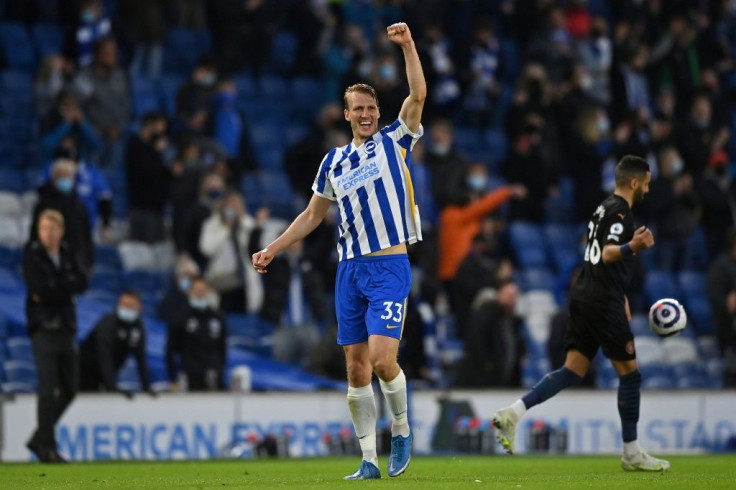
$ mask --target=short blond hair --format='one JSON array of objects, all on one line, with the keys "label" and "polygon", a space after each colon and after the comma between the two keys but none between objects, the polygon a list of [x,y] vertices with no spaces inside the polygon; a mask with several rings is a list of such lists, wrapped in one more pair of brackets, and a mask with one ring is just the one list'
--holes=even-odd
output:
[{"label": "short blond hair", "polygon": [[42,219],[47,219],[54,222],[59,225],[63,229],[65,229],[65,221],[63,216],[61,212],[55,209],[46,209],[40,213],[38,220],[39,224]]},{"label": "short blond hair", "polygon": [[378,97],[375,88],[370,85],[363,83],[359,83],[347,87],[344,93],[344,108],[348,110],[350,109],[349,104],[349,95],[353,93],[362,93],[366,95],[370,96],[375,99],[377,106],[378,104]]}]

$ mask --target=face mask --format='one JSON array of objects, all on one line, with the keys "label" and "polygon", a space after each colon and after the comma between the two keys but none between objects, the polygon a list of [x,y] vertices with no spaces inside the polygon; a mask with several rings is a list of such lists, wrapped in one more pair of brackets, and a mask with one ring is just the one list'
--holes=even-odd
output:
[{"label": "face mask", "polygon": [[197,310],[202,311],[208,308],[209,302],[207,298],[189,297],[189,304],[192,308]]},{"label": "face mask", "polygon": [[387,81],[394,80],[396,77],[397,72],[396,67],[392,64],[382,64],[380,70],[380,75],[383,80]]},{"label": "face mask", "polygon": [[67,195],[70,194],[74,186],[74,181],[69,177],[62,177],[54,181],[55,187],[63,194]]},{"label": "face mask", "polygon": [[610,129],[610,121],[606,118],[599,118],[597,121],[597,129],[598,129],[600,133],[608,133]]},{"label": "face mask", "polygon": [[127,323],[131,323],[135,322],[138,318],[139,314],[136,310],[128,308],[122,307],[117,307],[117,315],[120,320]]},{"label": "face mask", "polygon": [[693,118],[694,123],[698,128],[703,129],[707,128],[710,124],[710,119],[700,118]]},{"label": "face mask", "polygon": [[214,189],[210,189],[207,193],[207,197],[212,200],[215,201],[220,199],[223,197],[224,193],[221,189],[217,188],[212,188]]},{"label": "face mask", "polygon": [[679,158],[672,162],[671,170],[672,168],[673,175],[678,175],[682,172],[684,168],[684,164],[683,160]]},{"label": "face mask", "polygon": [[183,277],[178,280],[178,286],[180,290],[181,291],[187,293],[191,285],[191,279],[188,277]]},{"label": "face mask", "polygon": [[486,177],[481,174],[471,174],[466,178],[466,183],[469,188],[474,191],[482,191],[486,189],[487,181]]},{"label": "face mask", "polygon": [[235,210],[230,207],[225,207],[223,210],[223,217],[225,221],[229,222],[235,219],[236,218],[236,214]]},{"label": "face mask", "polygon": [[88,9],[85,10],[81,12],[81,20],[85,23],[91,23],[95,22],[96,18],[96,14],[94,10]]},{"label": "face mask", "polygon": [[200,77],[200,83],[201,85],[209,87],[214,85],[217,79],[217,75],[213,73],[209,72]]},{"label": "face mask", "polygon": [[450,151],[450,145],[446,143],[438,143],[433,145],[433,152],[437,155],[442,156],[446,156]]}]

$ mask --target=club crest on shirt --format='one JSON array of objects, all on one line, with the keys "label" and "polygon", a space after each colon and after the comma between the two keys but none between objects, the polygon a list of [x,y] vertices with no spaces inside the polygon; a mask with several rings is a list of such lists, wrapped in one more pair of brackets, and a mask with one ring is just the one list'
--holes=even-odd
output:
[{"label": "club crest on shirt", "polygon": [[129,340],[128,342],[131,347],[134,347],[138,345],[141,338],[141,331],[138,329],[131,329],[130,334]]},{"label": "club crest on shirt", "polygon": [[198,320],[195,318],[189,318],[186,324],[186,328],[187,332],[192,333],[196,331],[198,326]]},{"label": "club crest on shirt", "polygon": [[374,152],[377,145],[376,145],[375,141],[372,141],[372,140],[365,143],[365,149],[366,153],[370,153]]},{"label": "club crest on shirt", "polygon": [[216,338],[220,336],[221,328],[221,324],[219,320],[217,319],[211,319],[209,322],[209,328],[211,337]]}]

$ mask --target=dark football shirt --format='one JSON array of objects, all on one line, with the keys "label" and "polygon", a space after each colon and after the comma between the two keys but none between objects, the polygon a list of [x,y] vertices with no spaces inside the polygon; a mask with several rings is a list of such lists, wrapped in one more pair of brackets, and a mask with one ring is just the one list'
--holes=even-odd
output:
[{"label": "dark football shirt", "polygon": [[602,250],[606,244],[624,245],[633,238],[634,228],[631,210],[626,200],[620,196],[612,195],[602,202],[595,211],[588,225],[583,269],[571,292],[571,299],[588,304],[598,305],[605,307],[623,305],[625,291],[633,275],[635,258],[632,256],[625,257],[621,260],[607,264],[602,261]]}]

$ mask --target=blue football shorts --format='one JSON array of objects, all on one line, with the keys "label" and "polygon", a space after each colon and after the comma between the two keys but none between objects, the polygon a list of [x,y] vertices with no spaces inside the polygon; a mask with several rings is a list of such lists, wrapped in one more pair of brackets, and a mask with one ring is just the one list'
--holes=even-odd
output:
[{"label": "blue football shorts", "polygon": [[380,335],[401,339],[405,318],[408,297],[411,286],[411,270],[407,254],[364,256],[343,261],[338,264],[335,291],[335,298],[338,327],[337,344],[346,345],[367,342],[369,335]]}]

